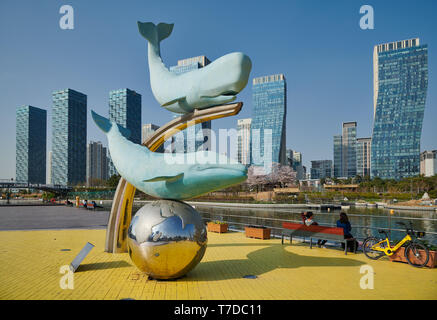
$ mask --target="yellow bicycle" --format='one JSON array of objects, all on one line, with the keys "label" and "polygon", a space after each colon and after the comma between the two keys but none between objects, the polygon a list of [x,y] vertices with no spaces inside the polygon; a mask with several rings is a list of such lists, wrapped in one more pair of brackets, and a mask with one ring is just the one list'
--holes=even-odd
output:
[{"label": "yellow bicycle", "polygon": [[379,230],[379,234],[385,234],[385,239],[379,239],[375,237],[369,237],[364,240],[363,245],[363,251],[366,256],[371,259],[376,260],[385,255],[390,256],[394,254],[401,246],[408,242],[405,248],[405,257],[409,264],[415,267],[423,267],[428,263],[429,257],[429,250],[424,244],[420,243],[417,239],[422,237],[426,234],[423,232],[414,232],[411,221],[409,229],[404,222],[397,222],[397,224],[406,227],[406,236],[395,245],[391,246],[387,233],[383,230]]}]

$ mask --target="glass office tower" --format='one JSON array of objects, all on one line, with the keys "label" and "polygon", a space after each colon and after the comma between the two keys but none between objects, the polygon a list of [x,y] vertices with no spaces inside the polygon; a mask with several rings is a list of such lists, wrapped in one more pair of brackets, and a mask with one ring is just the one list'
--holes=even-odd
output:
[{"label": "glass office tower", "polygon": [[238,128],[238,147],[237,151],[238,161],[242,164],[249,165],[251,161],[250,160],[250,141],[251,125],[252,119],[248,118],[246,119],[242,119],[238,120],[237,124]]},{"label": "glass office tower", "polygon": [[337,178],[342,176],[343,169],[342,166],[342,136],[340,135],[335,135],[333,139],[334,143],[333,150],[333,159],[334,157],[333,166],[333,176]]},{"label": "glass office tower", "polygon": [[313,160],[315,161],[311,161],[311,179],[315,179],[330,178],[332,175],[332,168],[333,164],[332,160]]},{"label": "glass office tower", "polygon": [[371,138],[357,138],[356,147],[356,153],[357,171],[357,175],[362,176],[360,177],[370,176],[370,168],[371,160],[370,162],[371,156],[370,158],[371,152]]},{"label": "glass office tower", "polygon": [[[109,92],[109,120],[113,121],[125,128],[129,129],[131,134],[129,140],[137,144],[141,144],[141,104],[141,94],[127,88],[115,90]],[[112,161],[109,156],[109,177],[115,174],[118,174],[116,169]]]},{"label": "glass office tower", "polygon": [[[253,165],[263,165],[264,160],[264,129],[272,130],[272,161],[283,165],[287,165],[286,148],[286,116],[287,110],[286,87],[286,81],[283,74],[277,74],[275,75],[253,78],[253,106],[252,129],[252,140],[251,145],[252,155],[251,160]],[[254,141],[254,134],[259,134],[260,140],[260,144]]]},{"label": "glass office tower", "polygon": [[342,177],[346,178],[355,177],[357,173],[356,162],[356,142],[357,122],[346,122],[342,124],[342,136],[338,135],[334,136],[334,170],[333,168],[334,177]]},{"label": "glass office tower", "polygon": [[[187,128],[176,135],[172,139],[172,146],[171,148],[172,152],[194,152],[200,150],[200,148],[203,144],[202,150],[211,150],[211,142],[209,141],[210,137],[208,130],[211,130],[211,121],[207,121]],[[198,56],[180,60],[178,60],[178,64],[169,68],[170,71],[175,73],[180,74],[199,69],[204,67],[210,63],[210,60],[205,56]],[[182,115],[174,113],[173,118],[176,118]]]},{"label": "glass office tower", "polygon": [[75,185],[79,183],[85,184],[86,180],[86,153],[87,131],[87,96],[77,91],[70,89],[63,89],[65,90],[55,91],[52,95],[53,100],[52,115],[52,183],[63,185]]},{"label": "glass office tower", "polygon": [[27,106],[21,106],[16,109],[16,181],[23,182],[44,184],[46,181],[46,165],[47,111],[36,107],[25,105]]},{"label": "glass office tower", "polygon": [[[159,128],[159,126],[151,123],[147,124],[142,125],[142,136],[141,143],[144,144],[148,138],[156,132]],[[162,144],[155,152],[163,153],[164,151],[164,144]]]},{"label": "glass office tower", "polygon": [[419,175],[420,169],[420,142],[428,83],[428,50],[427,45],[420,45],[418,37],[417,38],[413,39],[381,44],[374,47],[374,121],[372,138],[371,177],[379,177],[385,179],[399,179]]}]

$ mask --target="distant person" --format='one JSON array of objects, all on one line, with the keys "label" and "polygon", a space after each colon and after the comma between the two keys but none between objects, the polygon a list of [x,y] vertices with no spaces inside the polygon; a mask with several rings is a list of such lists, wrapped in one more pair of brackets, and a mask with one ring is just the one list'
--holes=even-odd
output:
[{"label": "distant person", "polygon": [[[317,226],[318,224],[313,218],[313,213],[311,212],[306,212],[302,214],[302,218],[304,219],[304,224],[307,226],[312,226],[310,225]],[[318,240],[317,244],[319,248],[324,247],[322,248],[326,248],[325,243],[326,245],[327,240],[318,239]]]},{"label": "distant person", "polygon": [[[344,239],[351,239],[354,237],[351,233],[351,225],[348,219],[348,217],[346,213],[342,212],[340,214],[340,218],[337,222],[336,224],[338,228],[343,228],[344,232]],[[353,251],[354,243],[355,242],[356,247],[358,247],[358,243],[354,240],[355,241],[348,241],[348,250]],[[342,243],[342,247],[344,250],[344,243]]]},{"label": "distant person", "polygon": [[83,203],[84,208],[87,208],[87,203],[88,205],[86,198]]}]

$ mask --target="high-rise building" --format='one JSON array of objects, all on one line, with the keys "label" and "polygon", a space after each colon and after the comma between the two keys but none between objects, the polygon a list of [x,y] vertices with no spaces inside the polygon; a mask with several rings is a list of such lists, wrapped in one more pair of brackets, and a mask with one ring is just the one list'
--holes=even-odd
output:
[{"label": "high-rise building", "polygon": [[[203,151],[211,150],[211,144],[209,130],[211,130],[211,121],[207,121],[187,128],[176,135],[172,139],[172,146],[171,148],[172,152],[194,152],[200,150],[205,150]],[[180,60],[178,60],[178,65],[170,67],[170,71],[175,73],[180,74],[199,69],[204,67],[210,63],[210,60],[205,56],[198,56]],[[174,114],[172,118],[177,118],[181,114]]]},{"label": "high-rise building", "polygon": [[46,181],[46,154],[47,122],[47,111],[36,107],[26,105],[16,108],[16,180],[31,183],[39,183],[44,184]]},{"label": "high-rise building", "polygon": [[426,176],[424,177],[429,177],[433,176],[437,174],[437,150],[432,150],[434,151],[425,151],[420,154],[420,174]]},{"label": "high-rise building", "polygon": [[356,155],[357,171],[357,175],[362,176],[360,177],[370,176],[370,168],[371,160],[370,162],[371,156],[371,138],[357,138],[356,147]]},{"label": "high-rise building", "polygon": [[101,142],[96,142],[90,141],[87,146],[87,165],[86,169],[87,183],[88,186],[94,185],[97,181],[106,180],[108,179],[108,169],[107,148],[103,146]]},{"label": "high-rise building", "polygon": [[355,177],[357,173],[356,154],[356,138],[357,122],[346,122],[342,124],[342,136],[338,135],[334,136],[334,177],[344,177],[346,178]]},{"label": "high-rise building", "polygon": [[333,139],[333,160],[334,158],[333,165],[333,177],[342,177],[343,170],[342,165],[342,135],[335,135]]},{"label": "high-rise building", "polygon": [[[271,156],[272,162],[279,163],[285,165],[287,164],[286,149],[286,117],[287,109],[286,86],[286,81],[283,74],[277,74],[275,75],[253,78],[253,108],[251,145],[252,155],[251,160],[254,165],[263,165],[265,157],[269,155],[264,155],[265,141],[265,130],[271,130],[271,146],[272,152]],[[257,134],[259,138],[259,144],[256,136]],[[265,142],[269,144],[269,139]]]},{"label": "high-rise building", "polygon": [[[129,140],[134,143],[141,144],[141,94],[127,88],[115,90],[109,92],[109,120],[113,121],[125,128],[129,129],[130,133]],[[109,159],[109,177],[118,173],[111,159]]]},{"label": "high-rise building", "polygon": [[252,120],[250,117],[246,119],[239,119],[237,123],[238,129],[238,148],[237,152],[238,154],[238,160],[241,164],[250,165],[251,161],[250,157],[251,155],[250,142],[251,124]]},{"label": "high-rise building", "polygon": [[400,179],[406,177],[415,176],[420,173],[420,142],[428,83],[428,45],[420,45],[419,38],[376,45],[374,49],[374,118],[371,153],[371,177],[379,177],[385,179]]},{"label": "high-rise building", "polygon": [[[149,137],[156,132],[159,128],[159,126],[149,123],[150,124],[146,124],[142,125],[142,137],[141,141],[143,145]],[[160,153],[164,152],[164,144],[163,144],[154,152],[160,152]]]},{"label": "high-rise building", "polygon": [[47,184],[51,184],[52,182],[52,151],[49,151],[48,155],[47,164],[47,177],[46,182]]},{"label": "high-rise building", "polygon": [[311,179],[317,179],[328,178],[332,177],[332,172],[333,164],[332,160],[313,160],[315,161],[311,161]]},{"label": "high-rise building", "polygon": [[86,152],[87,130],[87,96],[77,91],[70,89],[61,90],[53,92],[52,96],[53,100],[52,115],[52,184],[67,185],[73,185],[86,182]]},{"label": "high-rise building", "polygon": [[302,159],[302,154],[301,152],[297,152],[291,149],[287,149],[286,151],[287,165],[292,167],[295,172],[296,170],[296,178],[299,180],[306,179],[306,168],[303,164]]}]

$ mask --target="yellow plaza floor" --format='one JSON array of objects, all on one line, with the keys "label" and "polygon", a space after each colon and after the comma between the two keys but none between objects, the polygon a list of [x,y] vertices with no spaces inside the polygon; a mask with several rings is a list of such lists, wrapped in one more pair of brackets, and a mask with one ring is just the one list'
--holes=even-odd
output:
[{"label": "yellow plaza floor", "polygon": [[[437,269],[417,269],[406,264],[390,262],[386,259],[375,261],[369,260],[361,253],[344,255],[341,250],[317,248],[310,249],[308,244],[282,245],[279,239],[259,240],[245,238],[244,233],[234,232],[223,234],[209,233],[206,253],[200,264],[185,277],[175,281],[163,281],[149,280],[132,265],[128,254],[109,254],[104,252],[105,230],[69,230],[14,231],[0,231],[0,299],[172,299],[309,299],[437,299]],[[95,246],[74,275],[74,289],[60,289],[61,266],[69,264],[88,240]],[[362,265],[370,265],[374,272],[374,288],[362,290],[360,284],[361,277],[365,276],[360,271]],[[245,279],[243,275],[256,275],[257,279]]]}]

